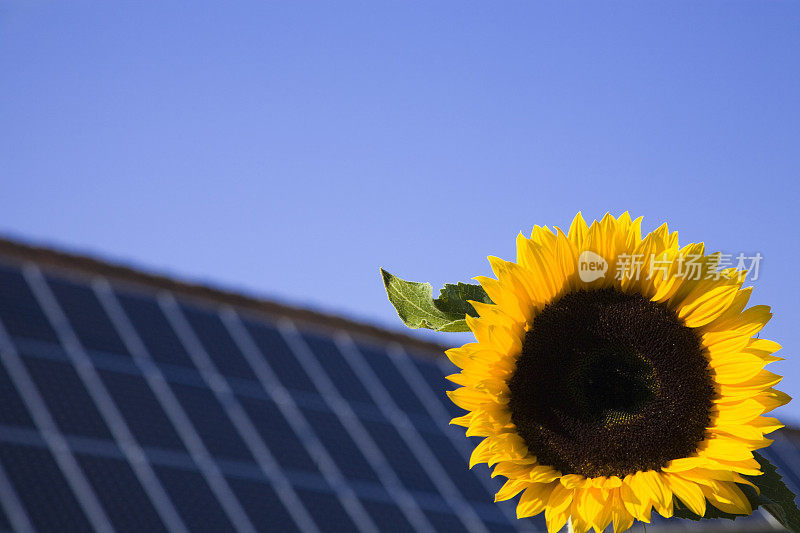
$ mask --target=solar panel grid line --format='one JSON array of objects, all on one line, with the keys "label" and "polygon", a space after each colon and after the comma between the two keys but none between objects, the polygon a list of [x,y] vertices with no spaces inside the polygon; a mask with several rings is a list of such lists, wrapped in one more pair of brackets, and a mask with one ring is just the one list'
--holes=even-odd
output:
[{"label": "solar panel grid line", "polygon": [[186,532],[187,528],[146,459],[142,449],[131,432],[92,363],[70,325],[54,294],[50,290],[44,277],[38,268],[32,267],[24,269],[24,274],[31,288],[59,338],[60,343],[67,353],[86,388],[120,449],[130,465],[162,521],[170,531]]},{"label": "solar panel grid line", "polygon": [[407,491],[377,445],[363,426],[349,405],[339,394],[337,389],[302,338],[294,323],[287,319],[281,319],[278,323],[278,329],[297,358],[329,405],[360,451],[378,476],[382,485],[387,490],[410,523],[422,531],[428,531],[433,528],[422,512],[413,496]]},{"label": "solar panel grid line", "polygon": [[89,482],[80,468],[64,437],[60,432],[47,407],[39,391],[16,350],[4,326],[0,323],[0,358],[16,388],[26,405],[37,429],[44,440],[58,467],[79,504],[83,513],[97,532],[105,533],[113,531],[110,520],[94,492]]},{"label": "solar panel grid line", "polygon": [[239,529],[249,533],[256,531],[238,500],[206,448],[188,416],[175,396],[161,371],[152,359],[133,325],[125,314],[108,281],[99,277],[93,283],[93,288],[102,305],[147,382],[199,470],[201,475],[221,506],[228,519]]},{"label": "solar panel grid line", "polygon": [[[399,372],[409,384],[415,393],[422,401],[423,405],[433,420],[440,424],[449,425],[451,418],[439,399],[430,388],[411,361],[408,353],[398,343],[392,343],[387,346],[387,353]],[[467,458],[471,452],[471,448],[466,438],[458,438],[452,431],[442,431],[445,435],[457,449]],[[519,522],[515,514],[511,512],[508,506],[499,506],[504,515],[519,527]],[[496,492],[496,487],[492,486],[490,479],[474,474],[490,493]],[[468,467],[467,462],[464,467]]]},{"label": "solar panel grid line", "polygon": [[304,531],[314,531],[318,530],[307,510],[303,505],[250,419],[232,392],[225,378],[220,373],[187,321],[174,297],[169,293],[160,293],[158,300],[176,334],[203,377],[210,386],[213,382],[212,390],[264,474],[270,481],[278,496],[299,528]]},{"label": "solar panel grid line", "polygon": [[0,507],[5,513],[14,531],[18,533],[32,533],[35,531],[26,511],[3,467],[2,461],[0,461]]},{"label": "solar panel grid line", "polygon": [[250,365],[265,390],[275,403],[291,428],[298,436],[302,444],[319,468],[321,475],[333,490],[343,507],[354,520],[361,516],[362,509],[356,495],[323,444],[319,440],[311,426],[295,402],[292,396],[285,388],[269,365],[266,355],[262,353],[247,331],[237,313],[230,306],[221,310],[220,316],[239,349]]},{"label": "solar panel grid line", "polygon": [[432,480],[441,494],[450,505],[468,529],[475,533],[487,533],[486,529],[473,507],[466,502],[441,465],[428,448],[407,416],[398,408],[390,395],[364,359],[364,355],[359,351],[350,336],[343,332],[338,332],[334,337],[337,347],[359,377],[367,386],[368,390],[383,413],[392,423],[400,429],[400,434],[419,462],[431,475]]}]

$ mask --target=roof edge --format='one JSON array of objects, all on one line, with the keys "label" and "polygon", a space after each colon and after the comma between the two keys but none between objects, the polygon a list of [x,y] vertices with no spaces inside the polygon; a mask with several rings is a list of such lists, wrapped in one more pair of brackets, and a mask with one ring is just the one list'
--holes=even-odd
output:
[{"label": "roof edge", "polygon": [[448,348],[444,345],[424,340],[409,335],[335,315],[277,302],[204,284],[175,279],[166,275],[140,270],[136,268],[86,255],[59,250],[48,246],[39,246],[0,236],[0,254],[20,261],[30,261],[46,267],[70,270],[88,276],[95,275],[126,283],[141,285],[158,290],[168,290],[179,295],[236,307],[245,310],[285,318],[305,324],[343,330],[356,335],[386,342],[395,342],[411,348],[441,353]]}]

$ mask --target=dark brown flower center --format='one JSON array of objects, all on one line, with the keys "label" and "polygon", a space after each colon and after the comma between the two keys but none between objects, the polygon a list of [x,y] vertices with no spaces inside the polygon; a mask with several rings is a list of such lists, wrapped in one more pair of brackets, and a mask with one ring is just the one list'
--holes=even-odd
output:
[{"label": "dark brown flower center", "polygon": [[638,294],[626,294],[614,289],[571,292],[544,308],[535,318],[525,338],[515,373],[509,381],[512,421],[539,463],[551,466],[566,474],[581,474],[588,477],[617,475],[621,477],[640,470],[659,469],[673,459],[687,456],[695,451],[710,422],[709,416],[714,390],[703,347],[697,334],[685,325],[666,305],[653,302]]}]

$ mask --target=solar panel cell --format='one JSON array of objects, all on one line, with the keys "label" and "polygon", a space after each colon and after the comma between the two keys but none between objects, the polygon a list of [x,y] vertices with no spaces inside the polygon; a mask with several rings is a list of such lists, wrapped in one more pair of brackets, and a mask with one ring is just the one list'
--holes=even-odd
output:
[{"label": "solar panel cell", "polygon": [[454,447],[451,441],[444,435],[440,433],[420,432],[420,434],[463,496],[467,499],[480,502],[492,502],[493,498],[479,481],[473,472],[468,469],[468,459],[460,454]]},{"label": "solar panel cell", "polygon": [[108,428],[74,368],[70,363],[60,361],[41,359],[25,356],[23,361],[37,386],[55,421],[61,431],[66,434],[113,440]]},{"label": "solar panel cell", "polygon": [[21,272],[16,268],[0,265],[0,318],[9,335],[19,337],[43,340],[58,343],[57,335],[48,321]]},{"label": "solar panel cell", "polygon": [[451,417],[455,417],[462,416],[465,412],[450,401],[446,395],[446,391],[457,387],[445,379],[445,375],[441,368],[434,362],[430,360],[412,356],[411,359],[429,386],[442,403]]},{"label": "solar panel cell", "polygon": [[435,531],[449,532],[447,533],[466,531],[464,524],[460,521],[458,517],[451,513],[442,512],[430,510],[426,510],[425,514]]},{"label": "solar panel cell", "polygon": [[317,466],[275,403],[270,400],[238,396],[240,403],[247,413],[265,443],[274,457],[283,468],[319,473]]},{"label": "solar panel cell", "polygon": [[348,478],[373,481],[379,481],[377,476],[345,428],[334,413],[318,411],[309,409],[303,409],[304,415],[343,474]]},{"label": "solar panel cell", "polygon": [[283,385],[287,388],[318,394],[318,391],[309,377],[277,329],[270,325],[249,320],[242,320],[245,328]]},{"label": "solar panel cell", "polygon": [[341,396],[346,399],[375,405],[374,401],[362,382],[358,378],[354,371],[331,339],[308,333],[303,333],[302,337],[312,352],[333,382]]},{"label": "solar panel cell", "polygon": [[409,384],[399,372],[385,351],[362,344],[357,345],[366,361],[388,392],[397,406],[404,412],[422,417],[429,418],[428,412]]},{"label": "solar panel cell", "polygon": [[92,531],[90,525],[51,454],[46,449],[29,447],[6,443],[0,443],[0,460],[35,528],[40,531],[61,532],[65,531],[84,532]]},{"label": "solar panel cell", "polygon": [[129,355],[127,350],[93,291],[87,285],[80,285],[60,278],[46,277],[48,284],[79,340],[85,349],[118,354]]},{"label": "solar panel cell", "polygon": [[436,487],[413,453],[405,443],[397,429],[392,425],[386,422],[368,421],[361,421],[372,438],[380,448],[389,463],[393,468],[401,481],[408,489],[413,490],[433,493],[437,492]]},{"label": "solar panel cell", "polygon": [[261,524],[264,530],[268,529],[272,531],[289,532],[298,530],[287,510],[283,505],[272,487],[266,483],[230,477],[226,478],[231,488],[254,524]]},{"label": "solar panel cell", "polygon": [[380,502],[369,500],[360,500],[363,506],[378,528],[383,533],[405,533],[413,530],[411,525],[398,507],[392,503]]},{"label": "solar panel cell", "polygon": [[196,472],[161,466],[154,466],[155,472],[190,531],[200,531],[231,532],[235,530],[216,498],[201,475]]},{"label": "solar panel cell", "polygon": [[164,526],[130,466],[123,460],[78,454],[76,458],[105,509],[116,530],[122,532],[139,533],[143,531],[151,532],[166,531]]},{"label": "solar panel cell", "polygon": [[2,505],[0,505],[0,531],[5,532],[11,532],[11,524],[4,510]]},{"label": "solar panel cell", "polygon": [[149,354],[155,362],[190,368],[195,368],[185,349],[167,320],[155,299],[151,297],[126,293],[117,293],[117,297],[120,304],[146,348]]},{"label": "solar panel cell", "polygon": [[141,375],[123,373],[99,369],[98,372],[117,406],[125,419],[130,430],[141,446],[167,449],[184,452],[185,449],[178,435],[146,381]]},{"label": "solar panel cell", "polygon": [[219,372],[225,376],[257,381],[255,374],[246,361],[217,314],[194,306],[181,305],[181,309],[190,325]]},{"label": "solar panel cell", "polygon": [[186,412],[210,453],[218,458],[235,459],[251,462],[255,461],[242,439],[213,393],[208,390],[187,385],[172,383],[171,387],[183,408]]},{"label": "solar panel cell", "polygon": [[4,366],[0,362],[0,424],[12,426],[29,427],[33,427],[33,422],[18,392],[12,382]]},{"label": "solar panel cell", "polygon": [[316,524],[322,532],[350,532],[358,530],[352,520],[346,512],[337,498],[333,494],[325,492],[319,492],[303,489],[299,489],[297,492],[300,499],[305,505]]}]

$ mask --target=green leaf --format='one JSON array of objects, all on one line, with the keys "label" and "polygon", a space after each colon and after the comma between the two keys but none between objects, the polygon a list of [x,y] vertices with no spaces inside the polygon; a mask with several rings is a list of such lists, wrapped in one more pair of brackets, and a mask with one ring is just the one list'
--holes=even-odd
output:
[{"label": "green leaf", "polygon": [[[765,458],[759,454],[754,452],[754,456],[759,463],[763,474],[759,476],[743,476],[759,487],[760,494],[750,486],[740,484],[739,486],[748,498],[754,510],[761,507],[768,512],[782,525],[792,532],[800,533],[800,511],[795,501],[795,496],[786,486],[776,468]],[[674,517],[695,520],[724,518],[732,520],[743,516],[729,514],[719,510],[709,504],[704,516],[700,517],[689,510],[676,499],[674,509]]]},{"label": "green leaf", "polygon": [[383,269],[380,270],[388,297],[404,324],[411,329],[423,328],[448,332],[469,332],[465,319],[466,315],[477,316],[475,309],[467,300],[492,303],[485,291],[478,285],[465,283],[447,284],[441,289],[439,297],[434,300],[432,287],[429,283],[411,282],[395,276]]}]

